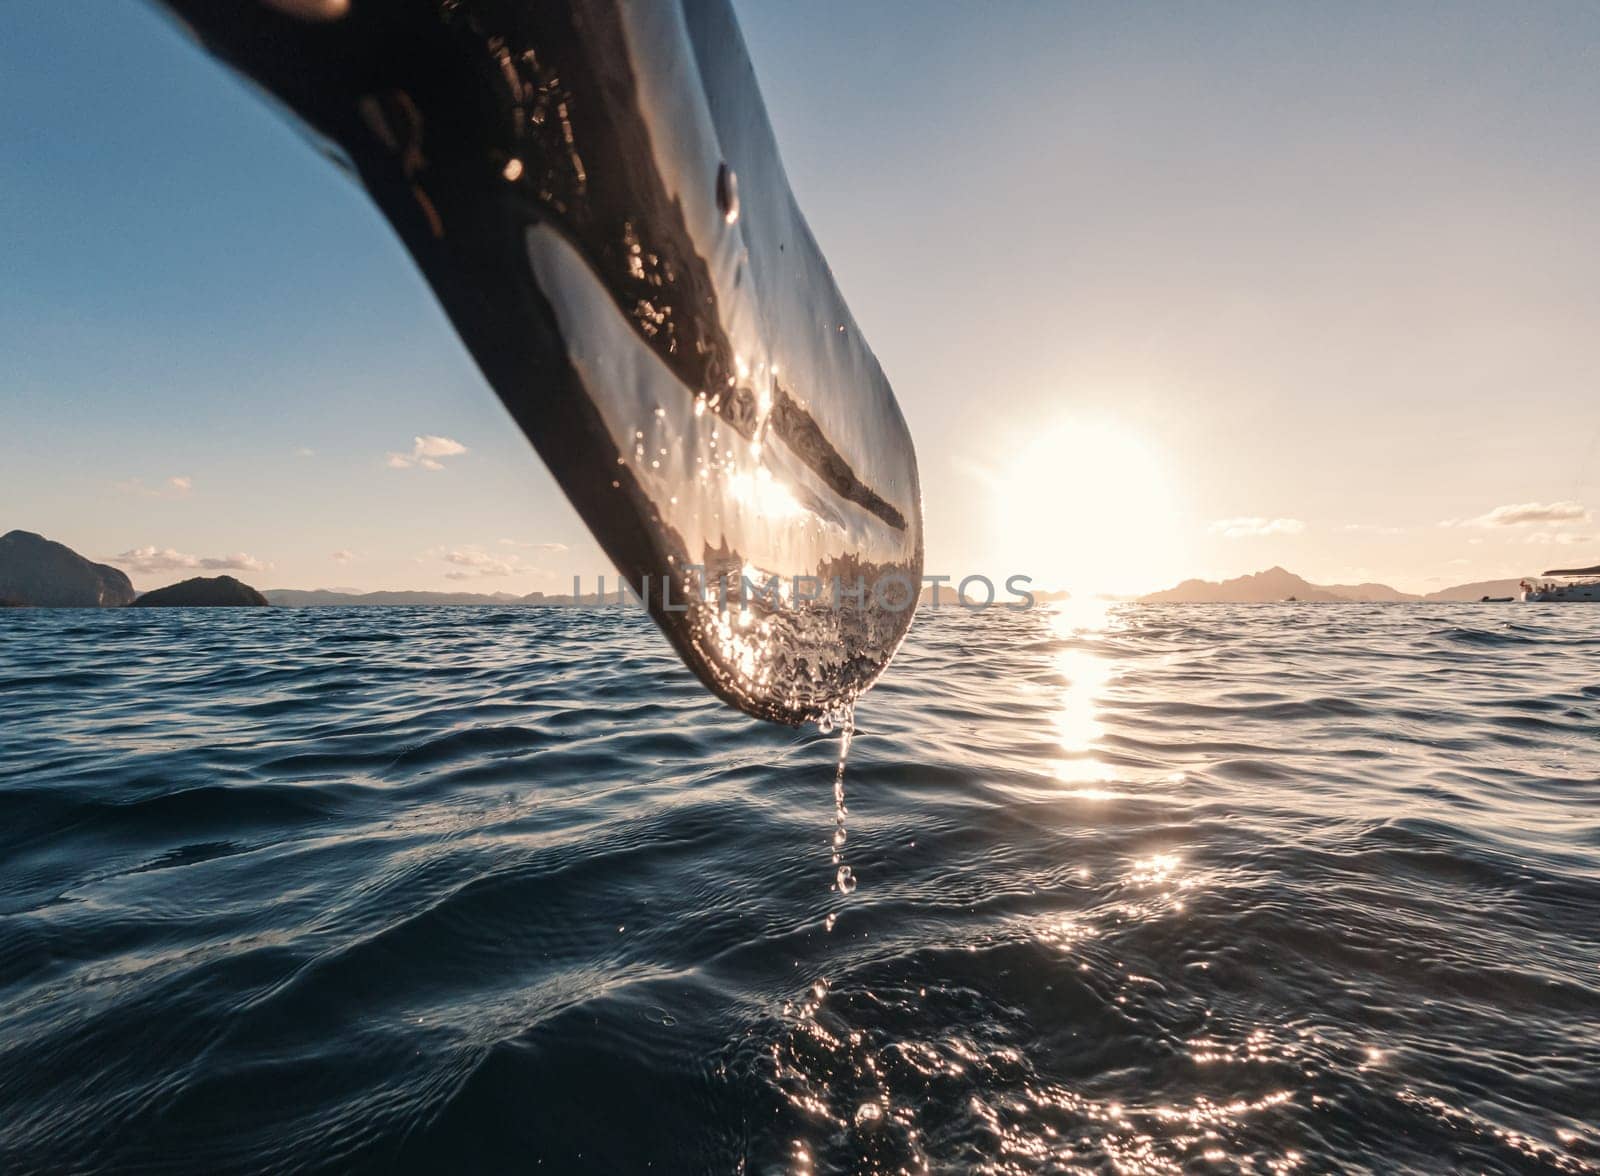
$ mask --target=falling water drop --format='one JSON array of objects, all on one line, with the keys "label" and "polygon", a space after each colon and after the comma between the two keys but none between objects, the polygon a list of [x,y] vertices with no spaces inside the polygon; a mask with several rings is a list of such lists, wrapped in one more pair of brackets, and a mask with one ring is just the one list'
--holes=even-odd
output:
[{"label": "falling water drop", "polygon": [[[826,732],[837,725],[841,732],[839,755],[836,766],[833,789],[835,824],[831,842],[831,863],[835,869],[834,887],[842,895],[849,895],[857,888],[857,881],[851,868],[842,862],[842,851],[847,839],[846,822],[848,809],[845,803],[844,774],[854,731],[853,708],[847,707],[836,713],[825,715],[818,723]],[[825,930],[831,932],[837,919],[837,912],[832,912],[825,918]]]},{"label": "falling water drop", "polygon": [[821,722],[828,722],[830,730],[833,722],[838,721],[841,726],[840,750],[835,773],[833,792],[835,811],[835,826],[832,842],[832,865],[840,866],[842,849],[847,839],[846,824],[848,809],[845,803],[844,782],[845,769],[854,731],[853,710],[847,708],[837,716],[827,714]]},{"label": "falling water drop", "polygon": [[724,162],[719,165],[715,188],[717,205],[726,223],[730,225],[736,223],[739,217],[740,209],[736,173]]}]

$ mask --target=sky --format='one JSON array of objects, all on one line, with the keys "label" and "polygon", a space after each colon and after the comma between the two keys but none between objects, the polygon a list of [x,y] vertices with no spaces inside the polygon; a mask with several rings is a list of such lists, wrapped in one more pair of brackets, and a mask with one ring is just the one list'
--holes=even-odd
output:
[{"label": "sky", "polygon": [[[1600,8],[1585,4],[1068,4],[735,0],[792,185],[857,320],[894,386],[919,450],[930,573],[1032,576],[1041,585],[1126,593],[1283,565],[1319,583],[1385,582],[1416,591],[1600,560],[1600,217]],[[611,569],[480,375],[392,233],[362,194],[268,107],[136,0],[0,7],[0,529],[32,529],[127,569],[140,589],[224,568],[259,587],[561,592]]]}]

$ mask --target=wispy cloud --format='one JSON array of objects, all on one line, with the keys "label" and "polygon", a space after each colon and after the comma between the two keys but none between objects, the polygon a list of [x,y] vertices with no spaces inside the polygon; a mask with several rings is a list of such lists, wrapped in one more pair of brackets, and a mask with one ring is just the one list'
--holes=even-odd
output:
[{"label": "wispy cloud", "polygon": [[1524,542],[1531,545],[1560,545],[1565,546],[1588,545],[1596,542],[1595,537],[1590,535],[1571,532],[1542,532],[1529,533]]},{"label": "wispy cloud", "polygon": [[181,498],[187,496],[193,488],[192,479],[184,475],[174,475],[155,485],[148,485],[141,479],[136,477],[114,484],[120,493],[141,497],[164,498]]},{"label": "wispy cloud", "polygon": [[316,451],[311,448],[302,446],[293,450],[293,456],[300,459],[308,459],[314,456]]},{"label": "wispy cloud", "polygon": [[1398,535],[1403,533],[1403,528],[1395,526],[1367,523],[1348,523],[1341,528],[1344,532],[1384,535]]},{"label": "wispy cloud", "polygon": [[334,561],[341,564],[346,564],[352,562],[356,557],[355,553],[347,549],[342,549],[332,553],[331,558]]},{"label": "wispy cloud", "polygon": [[424,558],[438,559],[455,565],[455,569],[445,573],[446,579],[459,580],[505,577],[514,575],[535,573],[539,570],[523,563],[519,555],[496,555],[475,546],[454,549],[436,548],[424,553]]},{"label": "wispy cloud", "polygon": [[399,469],[417,468],[433,471],[443,470],[442,459],[465,455],[468,451],[467,447],[453,439],[435,435],[420,435],[414,437],[411,453],[391,452],[387,454],[387,464],[390,468]]},{"label": "wispy cloud", "polygon": [[1575,501],[1562,501],[1551,503],[1532,502],[1499,506],[1482,515],[1471,518],[1442,520],[1439,525],[1443,527],[1464,527],[1501,528],[1540,524],[1544,525],[1589,522],[1590,516],[1586,507]]},{"label": "wispy cloud", "polygon": [[502,538],[497,541],[502,546],[527,550],[536,550],[556,553],[568,551],[568,545],[555,542],[531,542],[508,538]]},{"label": "wispy cloud", "polygon": [[146,574],[190,570],[224,570],[261,571],[269,569],[271,565],[242,552],[218,557],[204,557],[183,553],[171,548],[160,548],[145,546],[127,551],[112,557],[108,561],[137,574]]},{"label": "wispy cloud", "polygon": [[1306,524],[1301,520],[1290,518],[1269,518],[1257,516],[1251,516],[1216,520],[1209,525],[1210,532],[1229,539],[1235,539],[1300,534],[1306,530]]}]

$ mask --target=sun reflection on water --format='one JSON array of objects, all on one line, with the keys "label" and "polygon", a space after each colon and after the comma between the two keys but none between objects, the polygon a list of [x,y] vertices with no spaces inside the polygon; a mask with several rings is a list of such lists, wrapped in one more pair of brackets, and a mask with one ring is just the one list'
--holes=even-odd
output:
[{"label": "sun reflection on water", "polygon": [[1116,792],[1089,786],[1114,780],[1114,772],[1096,755],[1096,747],[1105,730],[1099,716],[1102,696],[1114,673],[1111,660],[1081,645],[1104,633],[1111,624],[1111,602],[1094,599],[1063,601],[1052,608],[1051,629],[1063,646],[1054,663],[1063,684],[1055,718],[1056,737],[1065,756],[1054,763],[1055,775],[1062,783],[1075,786],[1073,793],[1086,799],[1112,799]]}]

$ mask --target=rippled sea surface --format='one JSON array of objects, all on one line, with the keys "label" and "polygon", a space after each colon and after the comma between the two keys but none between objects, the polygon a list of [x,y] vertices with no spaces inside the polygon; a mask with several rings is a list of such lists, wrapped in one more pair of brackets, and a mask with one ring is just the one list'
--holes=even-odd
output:
[{"label": "rippled sea surface", "polygon": [[726,1172],[1600,1171],[1600,607],[1282,605],[925,612],[884,682],[862,701],[844,775],[845,839],[836,847],[833,790],[841,737],[756,724],[711,700],[636,612],[440,609],[10,611],[0,624],[0,1171],[488,1170]]}]

